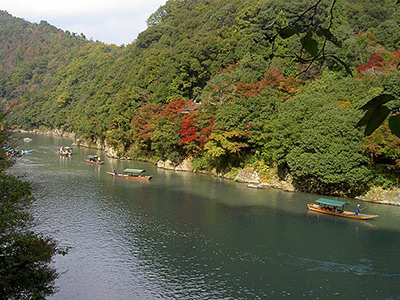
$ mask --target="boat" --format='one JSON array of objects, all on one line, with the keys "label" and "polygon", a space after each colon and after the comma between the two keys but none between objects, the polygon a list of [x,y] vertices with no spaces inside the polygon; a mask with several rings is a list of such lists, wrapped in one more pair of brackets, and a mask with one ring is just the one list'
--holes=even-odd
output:
[{"label": "boat", "polygon": [[68,146],[64,147],[60,147],[58,151],[56,152],[62,156],[68,156],[72,155],[72,148]]},{"label": "boat", "polygon": [[350,203],[330,199],[320,198],[315,201],[315,203],[308,203],[307,206],[310,211],[333,215],[343,217],[362,220],[376,218],[378,217],[378,215],[374,215],[358,213],[358,214],[354,212],[345,210],[344,207]]},{"label": "boat", "polygon": [[104,164],[104,161],[100,160],[102,159],[96,155],[89,155],[83,160],[89,163],[96,164],[101,165],[99,164]]},{"label": "boat", "polygon": [[21,153],[24,154],[30,154],[34,151],[32,150],[21,150]]},{"label": "boat", "polygon": [[145,171],[146,170],[138,169],[124,169],[123,172],[123,174],[118,174],[114,169],[114,172],[107,172],[107,174],[117,177],[129,179],[133,179],[150,180],[152,177],[152,175],[144,175]]},{"label": "boat", "polygon": [[22,157],[23,153],[19,150],[9,147],[3,147],[3,148],[8,156],[16,158]]}]

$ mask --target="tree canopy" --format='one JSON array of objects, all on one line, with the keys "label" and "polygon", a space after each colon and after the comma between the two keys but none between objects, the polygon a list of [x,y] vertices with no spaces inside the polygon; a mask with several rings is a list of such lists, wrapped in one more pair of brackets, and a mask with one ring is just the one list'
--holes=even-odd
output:
[{"label": "tree canopy", "polygon": [[[387,128],[395,132],[400,119],[398,110],[400,45],[399,16],[396,10],[397,1],[324,0],[290,1],[169,0],[148,18],[148,27],[131,44],[121,47],[86,40],[83,36],[60,30],[45,22],[33,24],[0,11],[0,58],[5,62],[0,68],[0,106],[9,113],[8,120],[13,126],[26,129],[41,129],[58,128],[75,133],[81,139],[102,141],[115,149],[118,155],[144,159],[171,159],[175,164],[189,157],[196,168],[227,170],[256,162],[271,168],[283,169],[293,177],[299,189],[336,194],[361,194],[360,188],[374,183],[375,171],[382,164],[393,166],[388,172],[394,172],[399,164],[397,137],[391,136]],[[383,128],[376,131],[383,121]]]}]

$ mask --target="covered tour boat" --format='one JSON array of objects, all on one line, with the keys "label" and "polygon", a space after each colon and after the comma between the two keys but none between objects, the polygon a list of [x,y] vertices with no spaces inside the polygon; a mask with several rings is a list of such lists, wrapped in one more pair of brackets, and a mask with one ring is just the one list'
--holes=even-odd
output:
[{"label": "covered tour boat", "polygon": [[89,163],[96,164],[101,165],[99,164],[104,164],[104,162],[101,158],[96,155],[89,155],[83,160]]},{"label": "covered tour boat", "polygon": [[64,147],[60,147],[58,151],[57,152],[62,156],[68,156],[72,155],[72,148],[68,146]]},{"label": "covered tour boat", "polygon": [[349,205],[349,203],[330,199],[320,198],[315,201],[315,203],[311,203],[307,204],[308,209],[311,211],[343,217],[355,219],[362,219],[360,220],[370,219],[378,217],[378,215],[372,215],[359,213],[355,212],[347,211],[344,209],[345,205]]},{"label": "covered tour boat", "polygon": [[145,171],[146,170],[138,169],[124,169],[123,172],[123,174],[118,174],[114,169],[114,172],[107,172],[108,174],[113,176],[118,177],[129,179],[135,179],[150,180],[152,177],[152,175],[144,175]]}]

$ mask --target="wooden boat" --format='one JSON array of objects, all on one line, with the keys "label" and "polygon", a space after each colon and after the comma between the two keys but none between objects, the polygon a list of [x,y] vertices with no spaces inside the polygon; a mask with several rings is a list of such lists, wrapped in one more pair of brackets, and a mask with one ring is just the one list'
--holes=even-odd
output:
[{"label": "wooden boat", "polygon": [[68,147],[60,147],[58,151],[56,152],[62,156],[68,156],[72,155],[72,148],[67,146]]},{"label": "wooden boat", "polygon": [[99,165],[102,164],[104,164],[104,160],[103,162],[97,155],[89,155],[83,160],[86,162]]},{"label": "wooden boat", "polygon": [[316,199],[315,203],[311,203],[307,204],[308,209],[311,211],[338,216],[343,217],[362,220],[375,218],[379,215],[373,215],[357,213],[345,210],[344,207],[345,205],[349,205],[349,203],[330,199],[321,198],[317,200]]},{"label": "wooden boat", "polygon": [[145,170],[137,169],[124,169],[123,174],[118,174],[114,169],[114,172],[107,172],[107,174],[117,177],[128,179],[133,179],[150,180],[152,177],[152,175],[144,175]]}]

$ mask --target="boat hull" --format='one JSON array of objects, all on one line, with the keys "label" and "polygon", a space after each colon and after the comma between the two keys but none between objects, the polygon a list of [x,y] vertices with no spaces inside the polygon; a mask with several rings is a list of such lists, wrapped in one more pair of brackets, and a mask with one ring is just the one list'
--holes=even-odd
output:
[{"label": "boat hull", "polygon": [[92,164],[96,164],[99,165],[104,164],[104,161],[99,161],[101,162],[96,161],[92,161],[88,159],[85,159],[84,161]]},{"label": "boat hull", "polygon": [[60,156],[66,156],[64,157],[68,156],[71,156],[71,153],[62,153],[58,152]]},{"label": "boat hull", "polygon": [[307,204],[308,209],[312,211],[321,213],[333,215],[341,217],[349,218],[353,219],[357,219],[361,220],[370,219],[378,217],[378,215],[360,214],[356,215],[354,212],[346,211],[340,212],[336,212],[328,210],[325,210],[321,208],[317,205],[310,203],[312,204]]},{"label": "boat hull", "polygon": [[152,175],[146,176],[133,176],[121,174],[116,174],[112,172],[108,172],[106,173],[115,177],[128,179],[141,180],[150,180],[152,177]]}]

